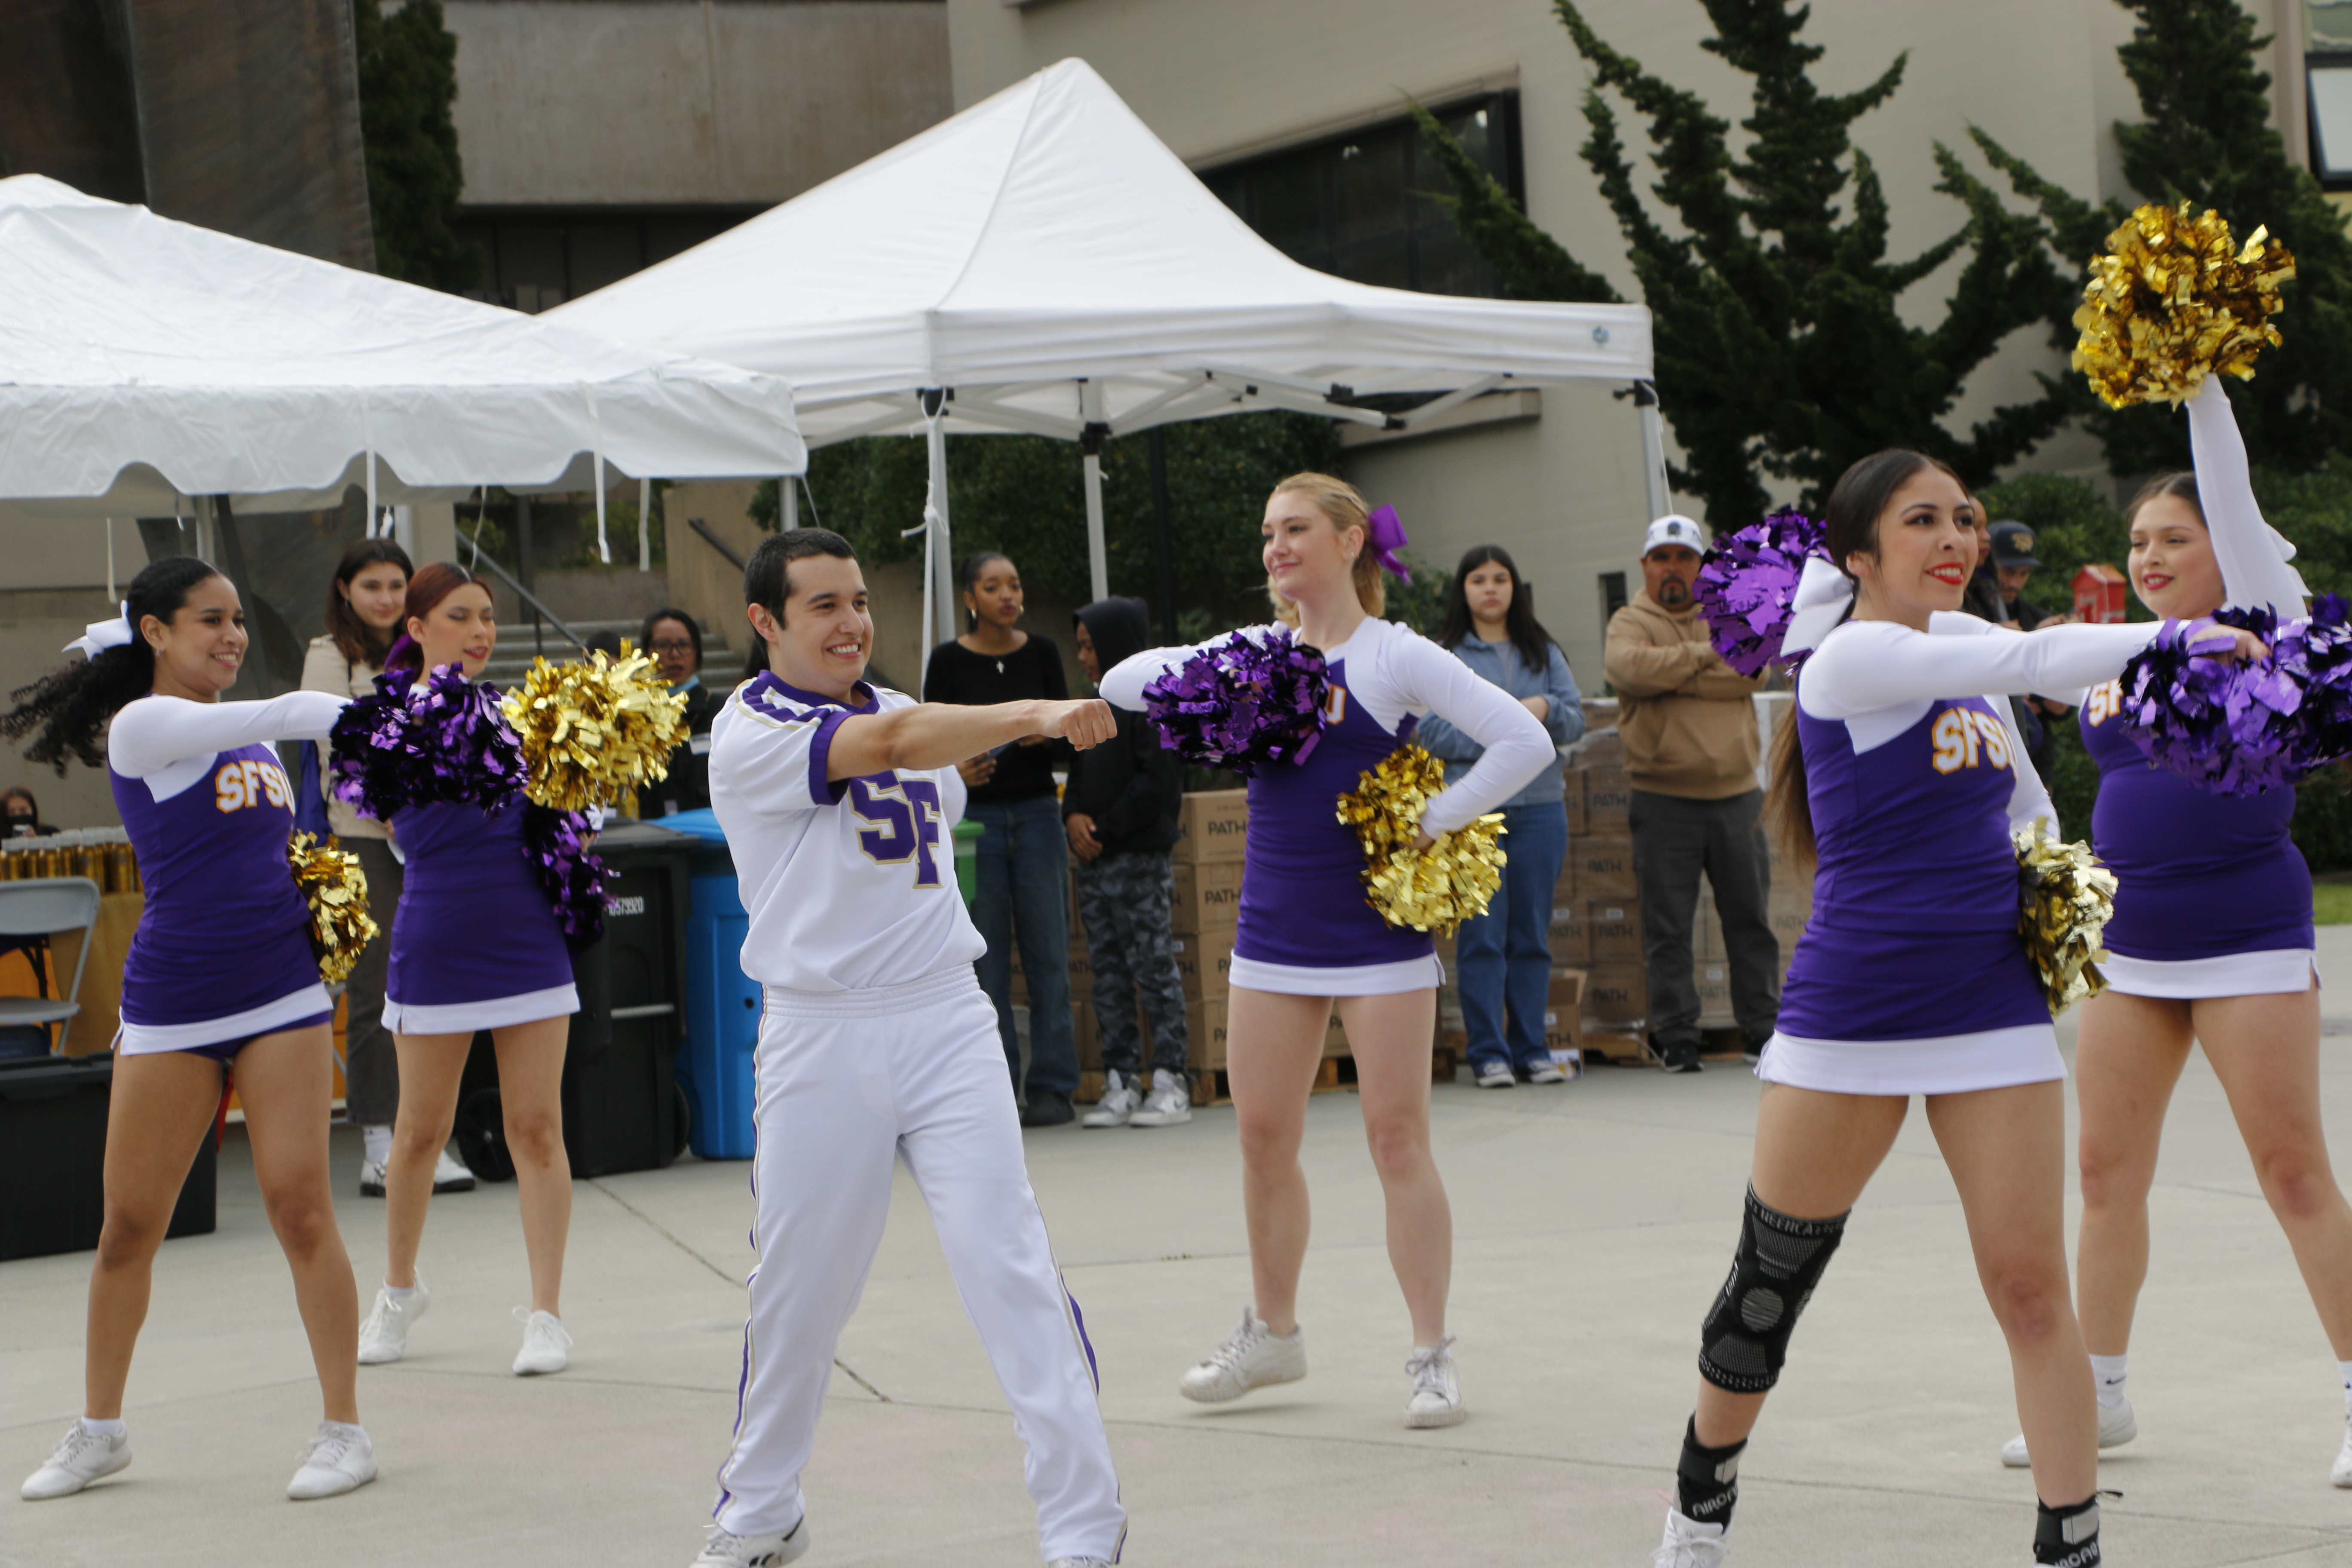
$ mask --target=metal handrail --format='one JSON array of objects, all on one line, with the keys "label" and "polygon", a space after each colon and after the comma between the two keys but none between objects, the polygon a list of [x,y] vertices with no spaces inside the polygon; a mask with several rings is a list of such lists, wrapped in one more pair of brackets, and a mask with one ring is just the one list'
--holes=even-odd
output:
[{"label": "metal handrail", "polygon": [[740,571],[746,568],[746,560],[718,535],[699,517],[690,517],[686,520],[690,528]]},{"label": "metal handrail", "polygon": [[588,645],[584,639],[572,631],[491,556],[480,555],[476,562],[476,566],[488,568],[518,595],[520,598],[566,639],[584,651]]}]

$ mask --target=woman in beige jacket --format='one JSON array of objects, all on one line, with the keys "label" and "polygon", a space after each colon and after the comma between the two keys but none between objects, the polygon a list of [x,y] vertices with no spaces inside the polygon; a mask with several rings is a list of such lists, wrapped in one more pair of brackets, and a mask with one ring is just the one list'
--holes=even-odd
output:
[{"label": "woman in beige jacket", "polygon": [[[398,1069],[392,1034],[383,1025],[389,944],[389,911],[398,905],[404,877],[386,826],[327,795],[330,825],[343,848],[357,855],[368,883],[370,906],[381,914],[387,934],[368,944],[347,983],[346,1100],[348,1119],[362,1130],[365,1144],[361,1195],[381,1197],[398,1100]],[[372,539],[354,543],[341,558],[328,595],[324,618],[329,632],[309,644],[302,676],[302,688],[356,697],[370,695],[391,644],[400,634],[412,563],[402,547],[389,540]],[[476,1184],[472,1173],[445,1151],[435,1172],[435,1192],[469,1191]]]}]

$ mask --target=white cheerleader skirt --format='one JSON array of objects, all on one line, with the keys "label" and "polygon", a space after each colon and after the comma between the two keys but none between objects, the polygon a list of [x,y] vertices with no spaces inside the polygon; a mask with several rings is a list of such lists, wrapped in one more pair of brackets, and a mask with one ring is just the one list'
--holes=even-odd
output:
[{"label": "white cheerleader skirt", "polygon": [[2303,993],[2316,987],[2315,949],[2275,950],[2189,960],[2158,961],[2136,958],[2112,952],[2097,964],[2110,989],[2124,994],[2167,999],[2206,999],[2246,995]]}]

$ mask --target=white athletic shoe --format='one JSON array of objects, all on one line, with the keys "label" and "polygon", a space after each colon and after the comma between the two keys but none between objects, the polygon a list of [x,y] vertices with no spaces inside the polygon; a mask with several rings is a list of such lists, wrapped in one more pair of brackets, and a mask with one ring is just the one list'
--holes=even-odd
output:
[{"label": "white athletic shoe", "polygon": [[2346,1436],[2331,1471],[2331,1483],[2338,1488],[2352,1488],[2352,1415],[2347,1415]]},{"label": "white athletic shoe", "polygon": [[45,1500],[77,1493],[93,1481],[119,1472],[131,1462],[127,1436],[110,1436],[90,1432],[78,1419],[57,1445],[48,1459],[22,1484],[20,1495],[25,1500]]},{"label": "white athletic shoe", "polygon": [[525,1325],[522,1344],[511,1367],[515,1375],[521,1376],[558,1373],[568,1367],[568,1351],[574,1342],[559,1319],[546,1311],[516,1307],[513,1315]]},{"label": "white athletic shoe", "polygon": [[1717,1568],[1726,1561],[1726,1526],[1696,1522],[1671,1508],[1666,1519],[1663,1542],[1653,1556],[1653,1568]]},{"label": "white athletic shoe", "polygon": [[1539,1063],[1531,1069],[1527,1081],[1532,1085],[1546,1085],[1568,1081],[1568,1076],[1557,1063],[1548,1060]]},{"label": "white athletic shoe", "polygon": [[312,1500],[347,1493],[376,1479],[378,1473],[371,1441],[362,1427],[323,1420],[307,1447],[302,1462],[289,1484],[286,1494],[292,1500]]},{"label": "white athletic shoe", "polygon": [[1163,1127],[1189,1122],[1192,1117],[1188,1086],[1182,1076],[1164,1069],[1155,1069],[1151,1089],[1141,1108],[1134,1111],[1129,1119],[1129,1125],[1140,1128]]},{"label": "white athletic shoe", "polygon": [[1514,1070],[1507,1061],[1488,1064],[1475,1068],[1475,1084],[1481,1089],[1508,1089],[1516,1086],[1517,1079]]},{"label": "white athletic shoe", "polygon": [[434,1175],[433,1192],[436,1194],[474,1190],[478,1182],[474,1173],[445,1148],[437,1157]]},{"label": "white athletic shoe", "polygon": [[373,1304],[360,1331],[357,1358],[360,1364],[385,1364],[398,1362],[404,1357],[406,1337],[411,1327],[429,1309],[430,1294],[419,1275],[415,1291],[404,1298],[394,1297],[388,1287],[380,1287]]},{"label": "white athletic shoe", "polygon": [[[2102,1450],[2122,1446],[2133,1440],[2137,1435],[2137,1420],[2129,1401],[2126,1396],[2116,1406],[2100,1405],[2098,1446]],[[2005,1444],[2001,1451],[2001,1462],[2008,1468],[2028,1468],[2031,1463],[2024,1437],[2021,1434]],[[2339,1471],[2343,1470],[2347,1458],[2352,1458],[2352,1433],[2347,1433],[2346,1456],[2338,1460]],[[2352,1486],[2352,1471],[2346,1471],[2347,1479],[2336,1484]]]},{"label": "white athletic shoe", "polygon": [[782,1533],[747,1537],[734,1535],[714,1526],[710,1528],[709,1538],[689,1568],[782,1568],[805,1553],[811,1542],[805,1517],[790,1531]]},{"label": "white athletic shoe", "polygon": [[1127,1125],[1130,1117],[1141,1102],[1141,1095],[1136,1083],[1115,1070],[1107,1073],[1104,1092],[1097,1105],[1082,1118],[1081,1126],[1087,1128],[1110,1128]]},{"label": "white athletic shoe", "polygon": [[1303,1325],[1287,1336],[1276,1336],[1246,1307],[1241,1327],[1207,1360],[1186,1372],[1180,1384],[1180,1394],[1199,1403],[1221,1403],[1234,1400],[1256,1388],[1299,1380],[1307,1373],[1303,1342]]},{"label": "white athletic shoe", "polygon": [[1412,1430],[1450,1426],[1461,1423],[1466,1415],[1450,1349],[1456,1337],[1449,1333],[1434,1347],[1416,1347],[1404,1366],[1413,1380],[1413,1389],[1405,1410],[1405,1426]]}]

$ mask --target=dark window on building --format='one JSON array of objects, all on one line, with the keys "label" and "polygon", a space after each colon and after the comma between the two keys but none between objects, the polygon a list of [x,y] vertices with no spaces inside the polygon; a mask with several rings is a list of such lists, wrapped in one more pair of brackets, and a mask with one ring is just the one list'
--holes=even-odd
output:
[{"label": "dark window on building", "polygon": [[1604,626],[1612,616],[1628,603],[1628,574],[1621,571],[1599,574],[1599,585],[1602,623]]},{"label": "dark window on building", "polygon": [[[1204,171],[1202,181],[1259,235],[1292,258],[1317,269],[1358,281],[1435,293],[1493,297],[1500,291],[1494,271],[1471,250],[1432,193],[1448,189],[1445,176],[1423,146],[1414,121],[1401,117],[1339,136]],[[1522,198],[1517,93],[1506,92],[1447,105],[1437,118],[1516,198]]]},{"label": "dark window on building", "polygon": [[701,244],[766,209],[709,207],[679,209],[594,208],[572,211],[535,209],[473,209],[457,225],[459,236],[478,245],[484,257],[483,296],[491,301],[528,311],[544,310],[584,295]]}]

